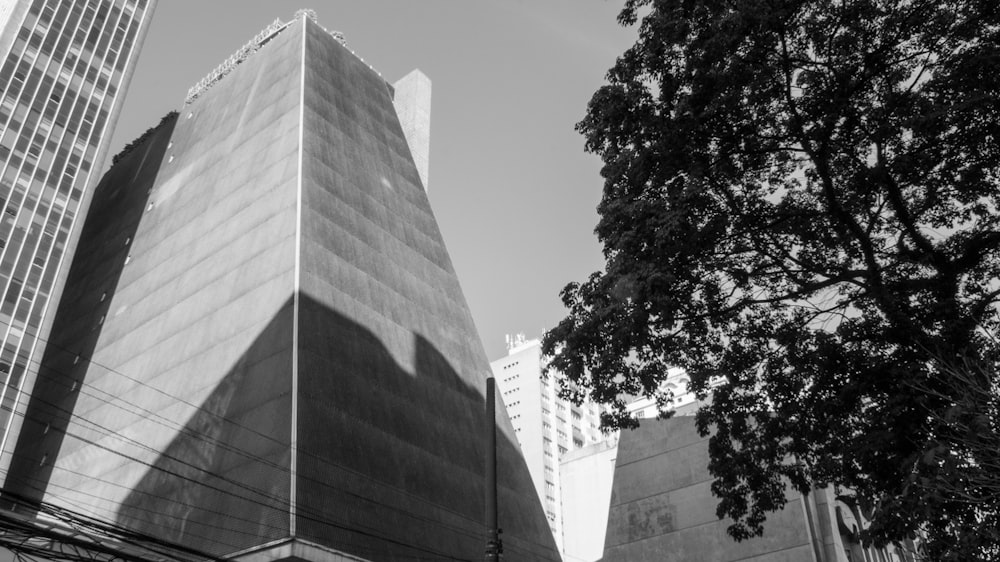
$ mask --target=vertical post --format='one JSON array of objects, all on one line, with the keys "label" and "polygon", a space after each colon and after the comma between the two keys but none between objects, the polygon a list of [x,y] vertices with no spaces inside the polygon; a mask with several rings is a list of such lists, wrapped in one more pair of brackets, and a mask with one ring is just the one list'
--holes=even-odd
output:
[{"label": "vertical post", "polygon": [[499,562],[500,544],[497,517],[497,493],[496,460],[495,380],[491,375],[487,380],[486,405],[486,438],[485,495],[485,504],[486,508],[485,519],[487,536],[486,541],[485,562]]},{"label": "vertical post", "polygon": [[807,521],[807,530],[813,549],[814,556],[817,562],[825,562],[825,557],[820,545],[820,537],[817,536],[816,530],[814,525],[813,514],[811,507],[813,501],[812,496],[815,494],[806,493],[801,496]]}]

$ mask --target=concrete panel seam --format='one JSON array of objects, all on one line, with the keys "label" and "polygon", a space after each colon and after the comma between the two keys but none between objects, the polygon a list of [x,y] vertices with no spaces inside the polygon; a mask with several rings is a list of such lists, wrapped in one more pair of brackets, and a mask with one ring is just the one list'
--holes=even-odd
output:
[{"label": "concrete panel seam", "polygon": [[714,481],[710,478],[709,479],[701,480],[682,487],[646,496],[636,499],[626,501],[615,504],[611,504],[610,507],[618,507],[634,503],[641,500],[666,495],[684,490],[707,483]]},{"label": "concrete panel seam", "polygon": [[[666,535],[679,533],[683,531],[687,531],[707,526],[718,525],[719,521],[716,520],[689,526],[684,528],[665,531],[661,533],[644,537],[638,540],[623,542],[610,546],[610,548],[614,548],[641,543],[645,541],[653,540]],[[767,555],[787,550],[804,547],[811,547],[809,541],[790,546],[780,550],[766,552]],[[761,556],[764,554],[756,554],[748,557],[732,560],[728,562],[739,562],[753,559]]]},{"label": "concrete panel seam", "polygon": [[302,16],[302,39],[300,57],[300,84],[298,138],[298,163],[296,177],[295,261],[293,275],[292,365],[291,382],[291,402],[290,470],[289,533],[291,537],[296,537],[297,501],[297,467],[298,393],[298,361],[300,288],[302,216],[302,191],[305,85],[305,64],[307,25],[308,17]]},{"label": "concrete panel seam", "polygon": [[791,546],[781,549],[737,559],[732,560],[731,562],[746,562],[765,557],[771,557],[777,553],[778,553],[810,546],[808,542]]},{"label": "concrete panel seam", "polygon": [[699,441],[682,446],[670,449],[667,449],[657,453],[644,457],[639,458],[622,463],[616,465],[616,469],[647,460],[659,456],[665,455],[673,452],[678,451],[698,445],[701,445],[704,441],[704,439]]}]

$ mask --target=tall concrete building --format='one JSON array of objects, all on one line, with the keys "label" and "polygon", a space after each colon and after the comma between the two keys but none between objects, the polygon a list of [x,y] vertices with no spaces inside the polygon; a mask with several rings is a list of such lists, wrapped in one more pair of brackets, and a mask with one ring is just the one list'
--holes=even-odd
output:
[{"label": "tall concrete building", "polygon": [[539,339],[525,339],[523,334],[507,337],[508,355],[491,363],[492,370],[523,454],[527,463],[539,497],[543,503],[551,531],[562,552],[564,547],[563,534],[562,490],[560,480],[560,459],[565,453],[602,440],[598,408],[592,404],[577,406],[558,396],[558,382],[554,376],[543,377],[545,363]]},{"label": "tall concrete building", "polygon": [[[403,109],[428,101],[430,82],[418,74],[392,86],[305,11],[289,22],[274,21],[190,91],[187,102],[120,158],[97,187],[58,310],[6,486],[8,491],[84,511],[142,533],[237,560],[400,560],[481,558],[484,547],[485,382],[490,368],[425,193],[428,110],[411,111],[407,133]],[[498,407],[499,518],[507,560],[558,560],[558,554],[509,420]]]},{"label": "tall concrete building", "polygon": [[4,56],[0,73],[0,283],[0,431],[0,470],[10,463],[9,448],[22,422],[18,413],[34,379],[49,302],[54,300],[64,277],[63,258],[74,244],[76,225],[89,200],[88,186],[102,165],[113,126],[153,9],[154,0],[0,0],[0,52]]}]

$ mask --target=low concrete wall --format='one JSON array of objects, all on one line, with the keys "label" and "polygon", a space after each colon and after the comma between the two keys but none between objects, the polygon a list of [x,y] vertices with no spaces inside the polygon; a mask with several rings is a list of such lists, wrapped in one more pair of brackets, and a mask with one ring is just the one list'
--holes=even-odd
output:
[{"label": "low concrete wall", "polygon": [[765,562],[794,562],[815,560],[800,494],[790,490],[787,496],[789,502],[784,509],[768,516],[763,537],[737,543],[725,533],[730,520],[719,520],[715,513],[717,500],[710,491],[711,477],[708,471],[708,439],[698,435],[693,417],[682,416],[664,420],[643,420],[635,431],[623,431],[620,436],[603,561],[654,562],[674,561]]}]

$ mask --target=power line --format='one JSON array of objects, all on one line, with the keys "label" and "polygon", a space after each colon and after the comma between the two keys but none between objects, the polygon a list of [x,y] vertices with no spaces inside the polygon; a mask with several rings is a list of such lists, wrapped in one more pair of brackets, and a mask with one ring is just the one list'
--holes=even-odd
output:
[{"label": "power line", "polygon": [[[47,487],[54,486],[80,494],[86,495],[104,501],[112,501],[90,494],[82,492],[56,484],[46,483],[46,488],[42,489],[41,487],[32,485],[31,487],[48,495],[54,498],[59,499],[68,504],[72,503],[67,497],[51,492]],[[198,524],[208,527],[230,532],[236,532],[250,536],[260,538],[259,534],[240,530],[233,528],[222,527],[203,523]],[[378,552],[359,544],[341,540],[337,546],[348,546],[360,552],[378,553]],[[128,525],[111,523],[106,520],[101,518],[95,513],[91,512],[91,515],[80,514],[100,522],[115,525],[125,529],[129,529]],[[222,514],[230,518],[258,524],[259,522],[233,516],[232,514],[215,511],[206,509],[205,511]],[[234,545],[228,542],[226,546],[231,547],[234,553],[246,548],[246,545]],[[197,537],[205,539],[211,542],[211,539],[186,530],[185,534],[193,535]],[[396,557],[409,558],[426,559],[423,557],[418,557],[399,554]],[[287,535],[287,528],[283,528],[268,526],[279,531]],[[156,511],[143,509],[141,510],[160,515],[166,515]],[[149,495],[163,499],[168,499],[161,496],[146,493]],[[2,534],[0,534],[0,544],[3,544]],[[167,515],[174,519],[180,519],[179,517]],[[38,477],[32,480],[41,481]],[[126,486],[119,485],[120,487],[128,489]],[[0,517],[4,511],[0,509]],[[217,540],[213,542],[220,543]]]},{"label": "power line", "polygon": [[[203,473],[213,479],[220,480],[237,488],[252,492],[263,499],[255,499],[182,474],[129,455],[81,435],[77,435],[66,431],[65,435],[147,467],[217,492],[256,504],[268,509],[281,509],[281,505],[270,504],[265,502],[270,501],[280,504],[288,501],[287,498],[277,498],[269,495],[266,491],[215,473],[159,451],[149,446],[117,434],[93,421],[84,420],[96,427],[106,437],[116,437],[124,441],[129,441],[160,456]],[[330,521],[329,514],[321,514],[304,513],[301,509],[296,515],[309,521],[374,538],[451,560],[464,560],[432,549],[409,544],[347,523]],[[36,397],[35,399],[63,412],[69,414],[67,411],[52,403]],[[389,507],[373,500],[369,499],[373,503]]]},{"label": "power line", "polygon": [[19,504],[29,505],[43,515],[48,521],[38,518],[28,518],[7,510],[0,510],[0,544],[13,551],[28,556],[42,556],[48,560],[89,561],[100,559],[119,559],[130,562],[147,561],[151,559],[187,561],[206,560],[221,562],[222,559],[201,551],[87,516],[70,509],[43,502],[34,502],[16,494],[5,492],[4,498]]},{"label": "power line", "polygon": [[[125,405],[135,408],[152,416],[152,421],[164,427],[169,427],[155,418],[173,424],[180,433],[209,443],[247,458],[290,474],[290,469],[219,439],[196,431],[166,418],[133,402],[112,395],[104,390],[83,380],[80,387],[88,387],[111,398],[110,400],[89,392],[84,393],[89,397],[137,416],[136,412],[125,407]],[[87,362],[109,373],[113,373],[136,384],[150,389],[168,398],[173,402],[179,402],[221,421],[254,434],[269,441],[283,445],[288,445],[255,429],[228,419],[218,414],[173,395],[147,383],[95,361],[90,358],[85,358]],[[320,463],[372,481],[381,486],[393,489],[410,497],[461,517],[478,526],[481,522],[408,491],[307,451],[298,452],[314,459]],[[477,533],[453,526],[443,521],[429,519],[419,514],[391,506],[404,515],[446,528],[471,538],[481,538]],[[308,476],[300,475],[305,480],[309,480],[330,488],[338,493],[349,495],[374,504],[389,507],[385,504],[368,497],[334,486],[330,482],[317,480]],[[220,477],[202,468],[172,457],[135,440],[129,440],[139,447],[147,449],[176,462],[190,466],[213,477]],[[97,433],[104,432],[105,436],[123,438],[113,431],[77,414],[75,417],[100,428]],[[550,546],[528,540],[509,537],[508,548],[518,549],[512,542],[522,542],[546,549]],[[75,377],[46,364],[45,370],[76,382]],[[229,482],[256,493],[269,500],[275,499],[266,493],[234,481]],[[57,349],[76,355],[73,351],[40,337],[38,339]],[[67,422],[75,415],[53,404],[48,404],[68,414]],[[136,459],[132,459],[156,470],[162,469]],[[330,524],[314,517],[308,518],[323,524]],[[41,361],[33,360],[31,362],[40,365]],[[248,498],[233,494],[243,499],[253,501]],[[118,452],[104,448],[113,454]],[[413,548],[420,548],[410,545],[403,545]],[[81,437],[69,434],[73,438]],[[26,391],[23,395],[30,396]]]},{"label": "power line", "polygon": [[[97,366],[107,372],[117,375],[160,394],[168,398],[173,402],[181,403],[197,411],[202,412],[221,421],[252,433],[261,438],[280,445],[287,444],[253,428],[236,422],[175,395],[107,366],[101,364],[91,359],[80,356],[80,360]],[[387,487],[392,488],[416,500],[433,506],[468,520],[477,525],[481,525],[480,521],[473,519],[462,513],[436,503],[411,492],[388,483],[375,479],[371,476],[331,460],[306,451],[298,451],[302,454],[327,465],[332,466]],[[84,381],[79,381],[71,375],[46,365],[46,369],[67,378],[72,381],[88,386],[112,397],[112,400],[123,402],[144,410],[153,415],[158,415],[135,404],[115,396]],[[39,337],[36,339],[70,354],[77,355],[74,351]],[[31,360],[37,364],[41,370],[41,360]],[[111,402],[103,400],[106,404],[115,405]]]},{"label": "power line", "polygon": [[[222,480],[239,488],[253,492],[266,501],[285,503],[289,499],[272,497],[268,492],[241,482],[223,477],[207,469],[170,455],[147,444],[125,436],[118,432],[78,415],[74,415],[68,410],[41,397],[33,397],[39,402],[63,414],[59,421],[68,421],[74,418],[90,425],[89,429],[104,437],[115,439],[155,454],[170,461],[189,467],[210,477]],[[471,538],[478,538],[478,534],[454,527],[443,522],[427,518],[418,514],[401,509],[333,485],[326,481],[322,481],[300,474],[302,479],[320,484],[341,493],[381,507],[390,507],[399,511],[403,514],[432,524],[441,526]],[[218,488],[155,465],[106,446],[80,435],[65,431],[65,435],[103,449],[114,454],[145,465],[154,470],[160,471],[211,487],[223,493],[228,493],[238,498],[260,504],[261,502],[242,495],[224,491]],[[244,452],[246,456],[270,465],[286,474],[290,474],[289,469],[260,457]],[[329,515],[311,512],[317,516],[308,518],[316,522],[329,523],[321,518]],[[65,470],[61,467],[53,466],[53,470]],[[281,509],[276,505],[268,505],[272,509]],[[160,497],[166,501],[175,501],[168,498]],[[80,429],[88,429],[86,425]]]},{"label": "power line", "polygon": [[[56,487],[80,495],[84,495],[99,501],[116,503],[112,500],[51,482],[45,482],[37,477],[28,477],[42,484],[41,486],[27,484],[33,489],[51,497],[60,500],[67,505],[73,503],[66,496],[53,492],[50,487]],[[230,532],[236,532],[250,536],[259,536],[255,533],[252,533],[238,529],[212,525],[204,525],[218,530]],[[130,489],[123,485],[104,480],[64,468],[59,469],[126,489]],[[132,508],[153,514],[181,521],[180,517],[136,506]],[[232,514],[206,509],[205,511],[221,515],[225,515],[230,518],[242,521],[256,523],[255,521],[242,518]],[[104,521],[96,510],[100,508],[94,508],[80,507],[80,509],[89,512],[89,516]],[[208,541],[215,539],[187,531],[187,533]],[[133,490],[162,500],[166,498],[137,490]],[[224,545],[236,550],[243,546],[228,543]],[[271,526],[273,529],[285,531],[285,529]],[[0,471],[5,474],[9,471]]]}]

